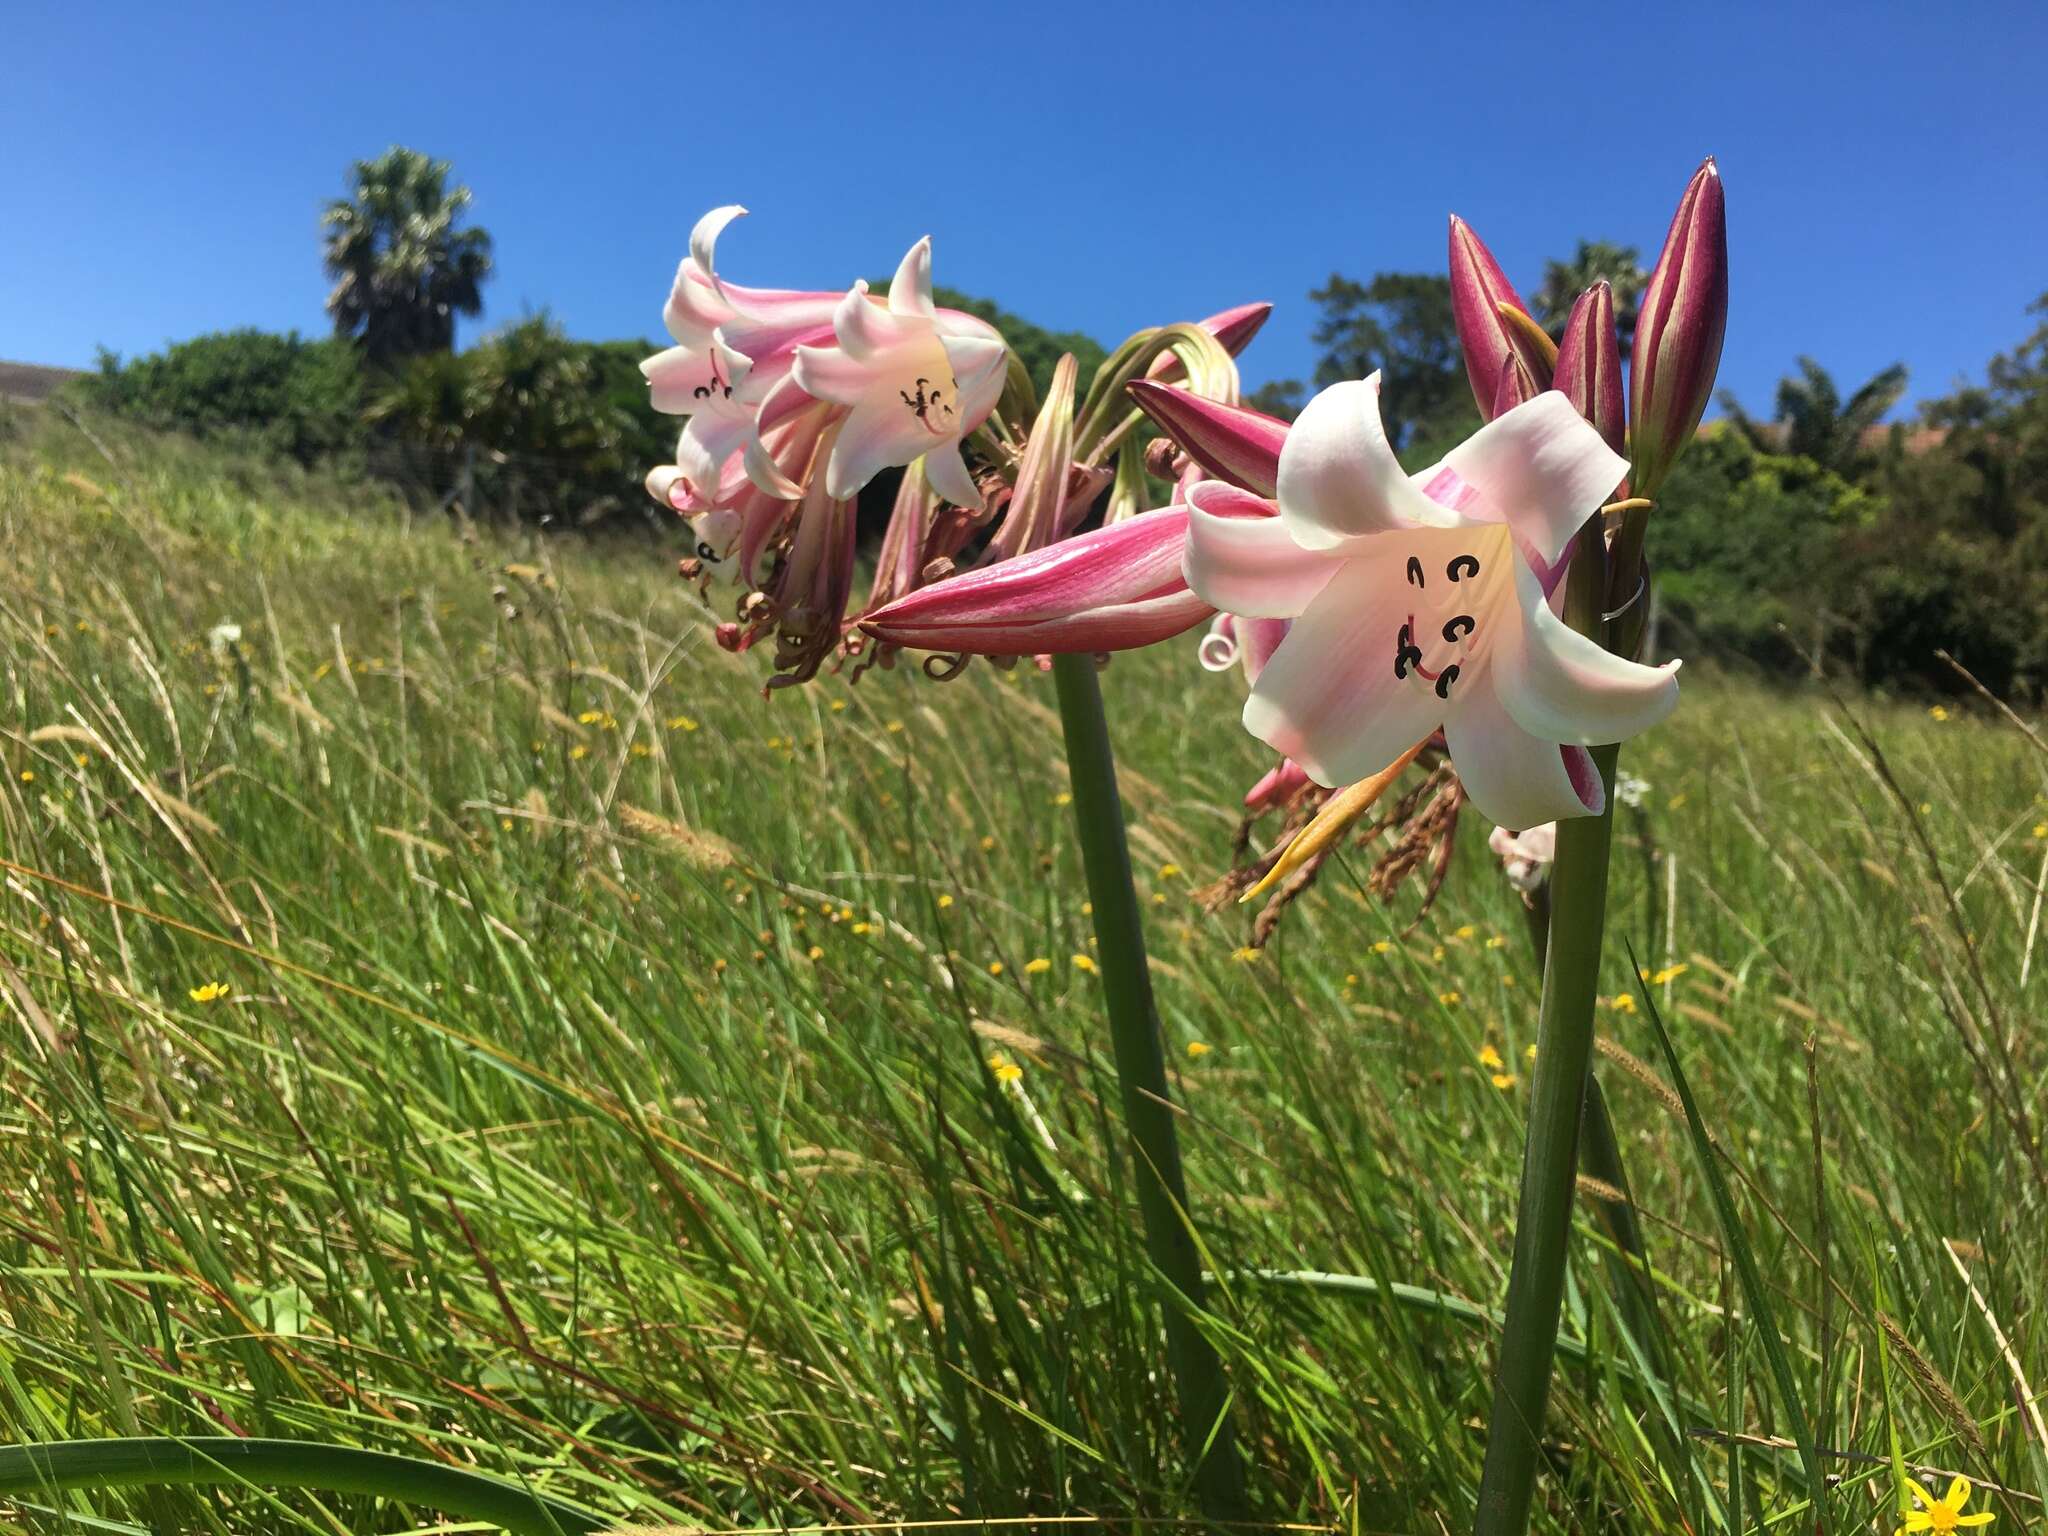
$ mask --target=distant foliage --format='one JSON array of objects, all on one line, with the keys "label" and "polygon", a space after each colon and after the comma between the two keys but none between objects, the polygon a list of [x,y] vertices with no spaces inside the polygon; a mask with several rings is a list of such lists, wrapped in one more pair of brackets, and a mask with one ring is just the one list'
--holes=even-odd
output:
[{"label": "distant foliage", "polygon": [[97,372],[69,387],[93,405],[164,429],[179,430],[201,438],[230,437],[308,465],[361,444],[362,375],[357,351],[347,343],[245,329],[200,336],[128,363],[102,349]]},{"label": "distant foliage", "polygon": [[418,357],[371,400],[367,414],[382,440],[372,464],[421,491],[467,495],[470,514],[586,523],[645,504],[640,485],[648,467],[673,453],[674,424],[651,410],[637,362],[648,350],[642,343],[590,343],[571,340],[544,314],[507,327],[466,352]]}]

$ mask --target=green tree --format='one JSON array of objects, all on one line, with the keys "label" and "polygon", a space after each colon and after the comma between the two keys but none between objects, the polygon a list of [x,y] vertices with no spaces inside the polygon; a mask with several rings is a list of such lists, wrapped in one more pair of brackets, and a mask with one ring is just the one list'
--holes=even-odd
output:
[{"label": "green tree", "polygon": [[491,239],[483,229],[460,226],[472,197],[467,186],[449,186],[450,163],[396,146],[377,159],[356,162],[349,171],[350,194],[330,202],[322,218],[325,266],[334,284],[326,303],[338,336],[359,338],[371,367],[387,372],[409,357],[452,349],[456,314],[476,316],[482,310],[481,286],[492,270]]},{"label": "green tree", "polygon": [[1433,274],[1382,272],[1365,284],[1333,272],[1328,282],[1308,295],[1321,312],[1311,340],[1322,350],[1312,381],[1317,389],[1380,371],[1385,376],[1380,405],[1390,440],[1397,449],[1437,444],[1476,429],[1478,420],[1465,375],[1447,278]]},{"label": "green tree", "polygon": [[1864,446],[1864,433],[1876,426],[1904,393],[1909,377],[1904,363],[1895,363],[1872,377],[1844,402],[1832,376],[1812,358],[1801,356],[1797,361],[1799,374],[1782,379],[1777,390],[1773,423],[1761,424],[1749,416],[1730,392],[1722,391],[1719,401],[1738,430],[1761,452],[1800,456],[1851,480],[1868,473],[1876,464],[1876,455]]},{"label": "green tree", "polygon": [[1607,281],[1612,291],[1621,351],[1626,357],[1631,345],[1642,293],[1648,277],[1641,267],[1639,248],[1602,241],[1580,241],[1569,261],[1547,261],[1542,281],[1532,300],[1532,316],[1555,338],[1561,338],[1568,315],[1579,296],[1598,281]]}]

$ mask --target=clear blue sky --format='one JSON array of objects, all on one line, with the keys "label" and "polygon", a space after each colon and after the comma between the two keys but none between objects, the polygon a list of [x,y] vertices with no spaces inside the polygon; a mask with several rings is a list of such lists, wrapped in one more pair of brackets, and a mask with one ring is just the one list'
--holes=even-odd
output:
[{"label": "clear blue sky", "polygon": [[347,6],[133,4],[9,6],[0,135],[0,357],[86,366],[100,343],[130,354],[205,330],[243,325],[324,330],[316,216],[349,162],[400,141],[453,160],[498,248],[485,326],[543,306],[583,337],[649,336],[692,221],[710,205],[739,200],[755,211],[729,234],[720,262],[736,280],[824,288],[888,271],[911,239],[935,236],[937,278],[1048,325],[1114,340],[1139,326],[1265,297],[1281,307],[1244,363],[1248,383],[1310,369],[1308,289],[1332,272],[1443,268],[1446,213],[1463,213],[1525,288],[1581,235],[1656,246],[1683,182],[1705,153],[1720,157],[1730,209],[1734,304],[1721,380],[1759,410],[1796,353],[1810,353],[1851,383],[1902,357],[1917,396],[1941,392],[2029,329],[2025,306],[2048,286],[2048,6],[1931,4],[1467,5],[970,4],[446,5],[365,1]]}]

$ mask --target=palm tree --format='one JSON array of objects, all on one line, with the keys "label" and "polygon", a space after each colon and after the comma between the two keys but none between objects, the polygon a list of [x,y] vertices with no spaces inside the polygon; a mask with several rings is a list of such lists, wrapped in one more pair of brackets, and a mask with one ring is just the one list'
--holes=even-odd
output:
[{"label": "palm tree", "polygon": [[356,162],[349,171],[350,195],[330,202],[322,218],[326,270],[336,281],[326,303],[339,337],[359,336],[371,366],[387,371],[408,357],[452,349],[456,314],[477,315],[482,309],[481,285],[491,272],[491,239],[483,229],[456,227],[472,197],[466,186],[448,186],[449,163],[400,146],[374,160]]},{"label": "palm tree", "polygon": [[1625,357],[1630,351],[1640,298],[1648,277],[1640,265],[1640,252],[1636,247],[1581,240],[1570,261],[1547,261],[1544,276],[1533,302],[1533,315],[1554,338],[1561,338],[1564,325],[1577,298],[1598,281],[1607,281],[1612,291],[1620,349]]},{"label": "palm tree", "polygon": [[1767,424],[1754,421],[1726,390],[1719,397],[1732,422],[1759,451],[1803,456],[1852,480],[1869,466],[1874,457],[1863,445],[1863,434],[1880,423],[1906,390],[1909,370],[1898,362],[1877,373],[1843,402],[1835,380],[1812,358],[1803,356],[1797,359],[1799,374],[1781,379],[1776,395],[1774,420]]}]

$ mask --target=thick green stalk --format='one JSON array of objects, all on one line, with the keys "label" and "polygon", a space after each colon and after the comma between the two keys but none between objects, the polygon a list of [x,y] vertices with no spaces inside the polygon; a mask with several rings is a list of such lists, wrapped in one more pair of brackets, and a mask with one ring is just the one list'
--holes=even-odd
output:
[{"label": "thick green stalk", "polygon": [[1159,1026],[1110,741],[1093,657],[1063,654],[1053,661],[1069,768],[1074,814],[1092,908],[1101,977],[1147,1249],[1152,1263],[1179,1296],[1164,1308],[1167,1343],[1188,1454],[1200,1457],[1194,1480],[1203,1511],[1212,1520],[1237,1519],[1244,1513],[1243,1473],[1229,1414],[1229,1395],[1220,1359],[1189,1313],[1205,1301],[1201,1256],[1187,1221],[1188,1204]]},{"label": "thick green stalk", "polygon": [[1594,748],[1591,755],[1607,788],[1607,810],[1601,815],[1558,822],[1543,996],[1514,1248],[1475,1530],[1478,1536],[1524,1536],[1540,1459],[1540,1438],[1556,1343],[1574,1198],[1579,1133],[1592,1047],[1593,1018],[1603,937],[1612,826],[1612,789],[1617,748]]},{"label": "thick green stalk", "polygon": [[371,1495],[494,1525],[521,1536],[573,1536],[605,1529],[615,1522],[578,1506],[535,1493],[513,1482],[458,1467],[388,1453],[309,1442],[231,1437],[145,1437],[0,1446],[0,1497],[19,1500],[63,1489],[200,1485],[307,1488],[327,1492]]}]

